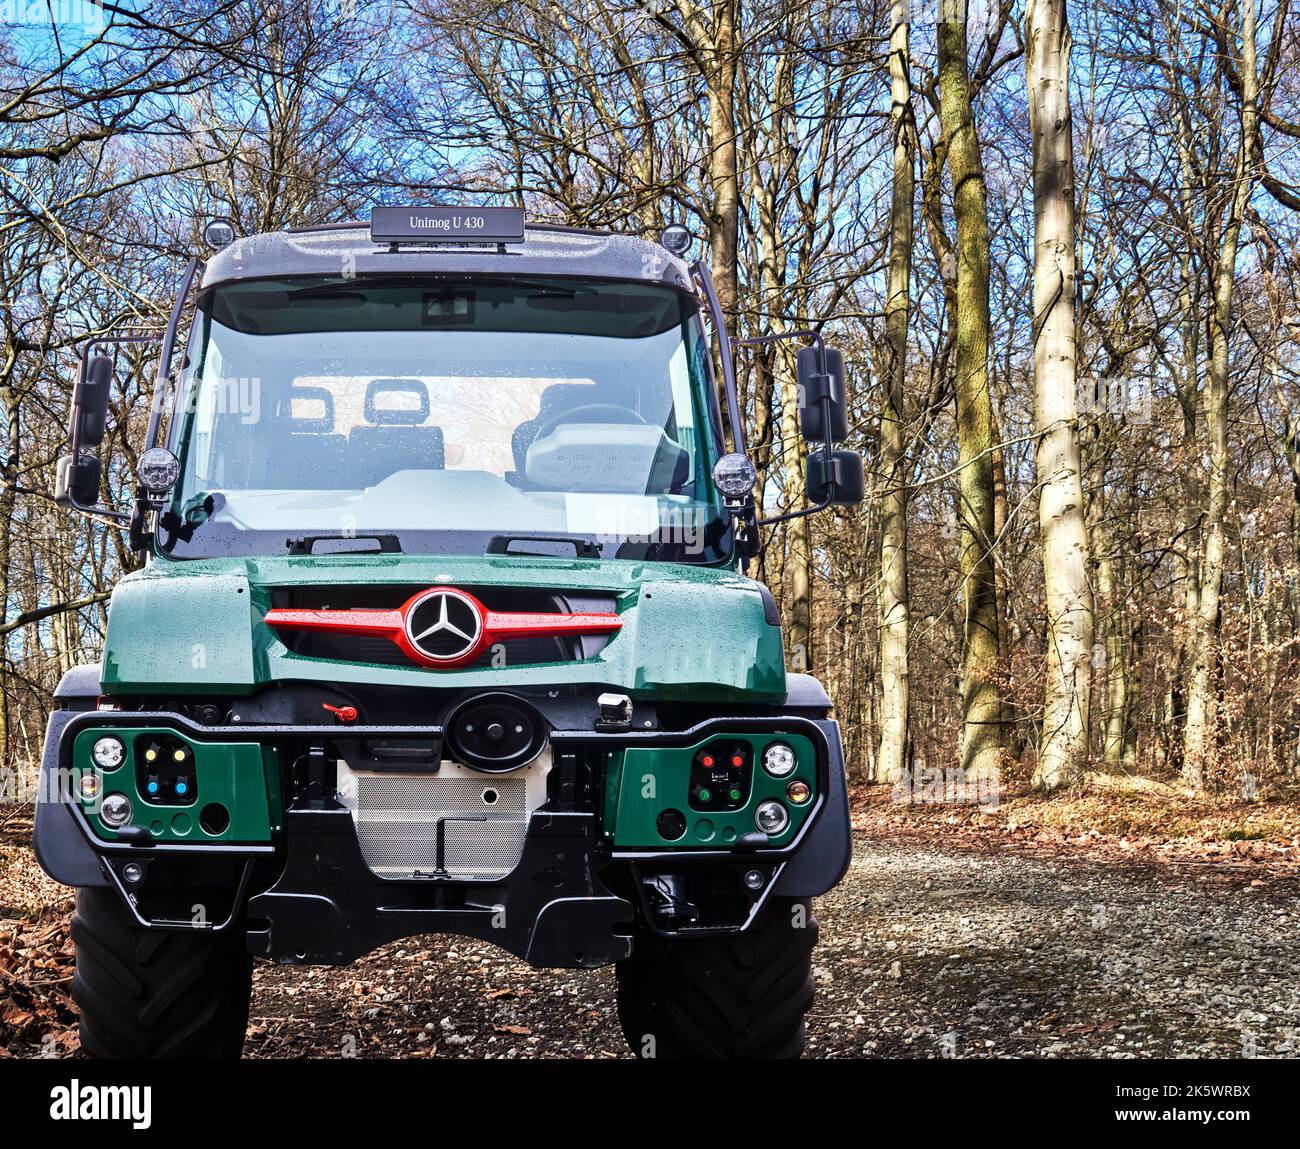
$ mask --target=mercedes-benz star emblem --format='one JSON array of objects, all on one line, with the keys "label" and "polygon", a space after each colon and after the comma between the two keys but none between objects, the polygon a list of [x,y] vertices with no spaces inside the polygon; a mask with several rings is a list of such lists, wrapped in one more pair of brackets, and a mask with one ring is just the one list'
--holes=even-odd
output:
[{"label": "mercedes-benz star emblem", "polygon": [[475,603],[468,596],[452,590],[433,590],[415,602],[407,615],[407,633],[412,644],[430,659],[437,662],[455,661],[463,657],[476,646],[482,631],[483,619]]}]

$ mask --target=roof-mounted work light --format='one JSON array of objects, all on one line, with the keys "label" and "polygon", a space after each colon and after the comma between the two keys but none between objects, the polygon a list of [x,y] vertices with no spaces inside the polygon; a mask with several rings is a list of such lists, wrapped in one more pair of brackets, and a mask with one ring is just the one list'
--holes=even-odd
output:
[{"label": "roof-mounted work light", "polygon": [[225,218],[214,218],[205,223],[202,232],[204,243],[214,251],[218,251],[232,243],[237,237],[237,232],[233,221]]},{"label": "roof-mounted work light", "polygon": [[673,254],[679,257],[684,256],[691,244],[693,237],[685,225],[678,223],[674,223],[665,227],[661,233],[660,240],[661,245]]}]

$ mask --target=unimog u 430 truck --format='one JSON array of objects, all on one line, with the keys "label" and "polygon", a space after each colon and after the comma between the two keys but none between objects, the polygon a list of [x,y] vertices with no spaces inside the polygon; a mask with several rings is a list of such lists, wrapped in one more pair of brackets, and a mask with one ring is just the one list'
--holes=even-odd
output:
[{"label": "unimog u 430 truck", "polygon": [[[100,664],[74,668],[59,685],[45,743],[34,847],[47,874],[77,889],[73,932],[82,1048],[93,1056],[239,1056],[245,1036],[254,956],[282,963],[346,963],[398,938],[443,932],[487,941],[538,967],[616,967],[620,1022],[639,1057],[799,1055],[817,930],[809,900],[836,885],[850,861],[850,833],[841,745],[826,693],[812,677],[786,672],[778,613],[771,592],[743,574],[760,534],[729,337],[707,267],[683,261],[691,236],[677,224],[656,241],[526,222],[515,208],[375,208],[370,221],[237,238],[228,220],[205,227],[208,258],[191,260],[165,331],[112,332],[84,346],[55,497],[126,532],[144,564],[115,587]],[[842,355],[804,331],[797,359],[809,505],[798,514],[863,498],[862,459],[842,448],[847,412]],[[130,508],[105,505],[104,444],[125,357],[150,338],[161,342],[157,380]]]}]

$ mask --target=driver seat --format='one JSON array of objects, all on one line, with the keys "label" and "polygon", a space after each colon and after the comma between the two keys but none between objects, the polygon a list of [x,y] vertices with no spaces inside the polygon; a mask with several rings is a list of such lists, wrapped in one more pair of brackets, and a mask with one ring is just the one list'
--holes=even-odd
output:
[{"label": "driver seat", "polygon": [[527,453],[541,430],[562,412],[593,404],[607,403],[626,406],[631,398],[630,389],[617,389],[590,384],[557,383],[546,387],[541,393],[538,414],[533,418],[520,423],[512,433],[512,447],[518,484],[524,482]]},{"label": "driver seat", "polygon": [[[638,397],[633,387],[564,383],[550,385],[541,393],[538,416],[519,424],[511,437],[516,469],[514,474],[507,477],[511,484],[522,489],[538,489],[538,485],[527,477],[527,456],[542,430],[565,422],[564,413],[599,405],[638,409]],[[670,438],[675,432],[675,421],[665,428],[653,419],[647,419],[648,426],[657,426],[667,437],[648,478],[646,494],[680,493],[689,478],[689,454]],[[616,412],[591,412],[582,416],[583,423],[620,423]]]}]

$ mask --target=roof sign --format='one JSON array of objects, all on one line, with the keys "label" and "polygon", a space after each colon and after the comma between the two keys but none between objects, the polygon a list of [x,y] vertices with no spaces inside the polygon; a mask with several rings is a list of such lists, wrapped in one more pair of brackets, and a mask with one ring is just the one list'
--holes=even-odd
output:
[{"label": "roof sign", "polygon": [[502,243],[523,241],[525,223],[523,210],[515,207],[492,207],[470,208],[437,206],[433,207],[376,207],[372,209],[370,224],[371,239],[376,242],[399,243],[425,242],[442,243]]}]

